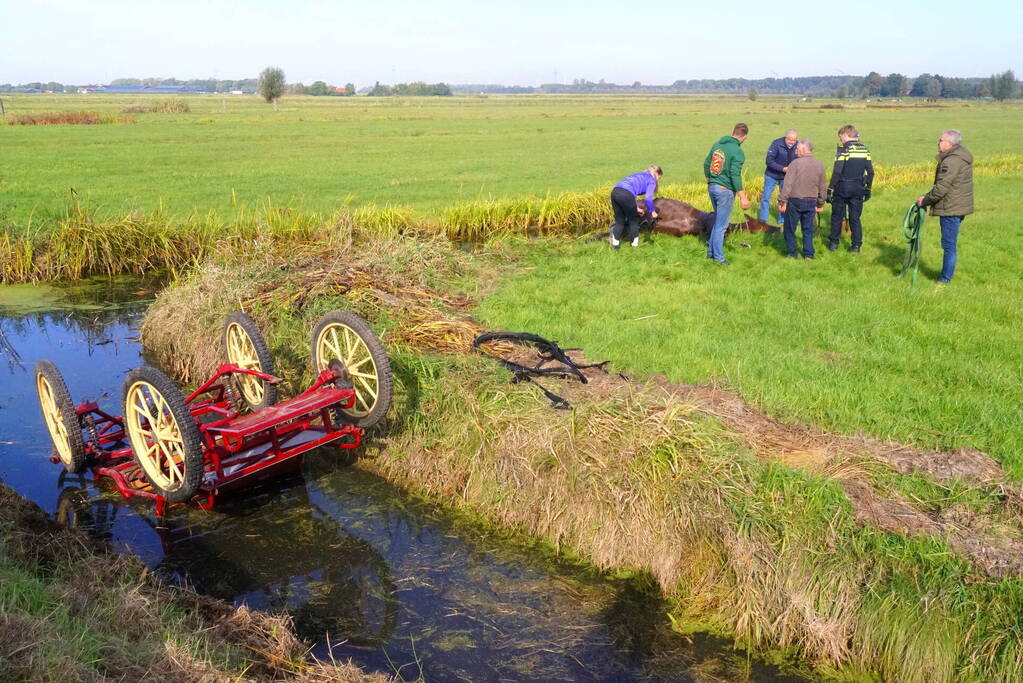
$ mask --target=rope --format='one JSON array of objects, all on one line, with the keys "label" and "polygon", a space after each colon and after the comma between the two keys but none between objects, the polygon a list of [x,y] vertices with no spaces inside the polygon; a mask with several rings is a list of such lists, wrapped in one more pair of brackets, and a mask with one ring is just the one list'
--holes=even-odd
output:
[{"label": "rope", "polygon": [[914,202],[905,213],[902,225],[904,235],[907,240],[908,246],[903,269],[899,276],[903,276],[912,268],[911,284],[916,285],[919,265],[919,257],[922,245],[922,234],[924,221],[926,217],[926,211]]},{"label": "rope", "polygon": [[[556,342],[550,341],[532,333],[495,331],[479,334],[473,342],[473,349],[483,355],[497,360],[513,373],[512,383],[530,382],[536,385],[551,402],[552,407],[558,409],[567,409],[571,407],[567,400],[551,392],[532,378],[536,376],[550,376],[564,378],[576,377],[583,384],[589,383],[582,370],[590,368],[597,368],[606,372],[605,366],[611,361],[584,365],[577,364],[567,355],[565,351],[577,351],[581,349],[561,349]],[[521,346],[535,348],[541,360],[534,366],[530,367],[502,358],[483,349],[481,345],[495,341],[507,341]],[[558,363],[560,366],[543,367],[549,363]]]}]

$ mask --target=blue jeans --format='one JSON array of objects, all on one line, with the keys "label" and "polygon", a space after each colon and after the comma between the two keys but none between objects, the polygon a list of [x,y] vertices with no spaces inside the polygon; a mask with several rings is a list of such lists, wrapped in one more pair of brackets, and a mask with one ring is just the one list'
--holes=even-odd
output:
[{"label": "blue jeans", "polygon": [[[780,190],[783,185],[784,179],[779,180],[765,174],[764,179],[764,186],[758,219],[767,223],[769,219],[769,208],[773,193],[776,188]],[[785,213],[779,210],[779,224],[785,225]]]},{"label": "blue jeans", "polygon": [[941,245],[944,253],[942,269],[938,281],[946,283],[952,279],[955,270],[957,258],[957,239],[964,216],[940,216],[941,236]]},{"label": "blue jeans", "polygon": [[717,184],[709,184],[708,189],[711,202],[715,215],[715,220],[708,243],[707,257],[720,262],[725,261],[723,250],[724,238],[734,202],[735,195],[733,191]]},{"label": "blue jeans", "polygon": [[815,254],[813,242],[814,236],[814,220],[816,212],[816,199],[789,198],[788,209],[784,226],[784,237],[786,242],[788,254],[794,256],[796,252],[796,245],[795,232],[797,223],[801,223],[802,243],[802,257],[807,258],[813,258]]}]

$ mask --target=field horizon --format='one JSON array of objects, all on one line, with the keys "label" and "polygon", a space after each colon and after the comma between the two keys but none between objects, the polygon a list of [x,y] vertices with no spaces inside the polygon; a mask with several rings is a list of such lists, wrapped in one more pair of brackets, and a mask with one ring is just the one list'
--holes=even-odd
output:
[{"label": "field horizon", "polygon": [[[963,130],[965,143],[979,159],[993,154],[1023,153],[1023,143],[1001,133],[1023,105],[981,101],[924,102],[805,101],[798,97],[654,96],[501,95],[484,97],[416,98],[348,98],[284,97],[277,112],[254,96],[195,96],[173,99],[187,105],[191,112],[133,114],[136,123],[94,125],[0,126],[6,161],[0,176],[0,224],[11,232],[51,225],[66,213],[73,196],[100,219],[136,212],[164,212],[181,220],[190,214],[216,211],[226,218],[267,205],[319,212],[368,206],[404,207],[432,216],[460,202],[509,200],[605,187],[653,162],[665,167],[665,184],[701,182],[705,150],[740,119],[751,125],[744,175],[754,182],[762,176],[764,155],[770,142],[792,127],[816,142],[820,158],[829,159],[839,125],[857,124],[879,167],[932,161],[938,132],[951,126]],[[159,96],[24,95],[4,97],[8,120],[23,114],[82,110],[112,116],[127,108],[168,100]]]}]

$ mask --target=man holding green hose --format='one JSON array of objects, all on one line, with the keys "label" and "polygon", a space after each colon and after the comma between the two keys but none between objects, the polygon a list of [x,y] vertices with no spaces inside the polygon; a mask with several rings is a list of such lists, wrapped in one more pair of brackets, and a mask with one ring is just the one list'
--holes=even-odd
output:
[{"label": "man holding green hose", "polygon": [[957,259],[957,242],[960,226],[965,217],[974,212],[972,173],[973,154],[961,144],[962,136],[960,130],[950,129],[942,132],[938,142],[937,164],[933,186],[929,192],[916,200],[919,207],[931,207],[931,215],[939,217],[941,230],[941,245],[943,249],[943,264],[938,283],[947,284],[953,278]]}]

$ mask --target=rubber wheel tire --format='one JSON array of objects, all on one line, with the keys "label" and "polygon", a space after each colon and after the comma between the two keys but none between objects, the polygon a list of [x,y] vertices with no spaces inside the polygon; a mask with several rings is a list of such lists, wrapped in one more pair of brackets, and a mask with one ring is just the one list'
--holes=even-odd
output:
[{"label": "rubber wheel tire", "polygon": [[[39,390],[40,380],[44,379],[50,388],[59,420],[66,432],[66,438],[54,433],[44,411],[43,419],[62,463],[69,473],[79,473],[84,469],[87,459],[81,424],[65,382],[61,374],[54,364],[48,360],[39,360],[35,366],[36,387],[41,411],[43,410],[43,398]],[[67,451],[62,451],[58,443],[58,439],[62,440]]]},{"label": "rubber wheel tire", "polygon": [[[172,380],[160,370],[150,366],[142,366],[130,372],[124,382],[122,395],[123,417],[134,459],[147,480],[158,493],[169,502],[180,503],[191,499],[197,491],[203,475],[204,463],[202,443],[198,427],[180,390]],[[129,410],[128,398],[130,390],[139,382],[147,383],[158,392],[166,403],[167,411],[174,421],[180,434],[183,472],[180,481],[174,486],[164,486],[151,475],[138,450],[146,445],[138,442],[131,425],[134,410]]]},{"label": "rubber wheel tire", "polygon": [[[384,346],[367,322],[355,314],[348,311],[335,310],[326,314],[319,319],[314,327],[311,337],[311,357],[314,373],[318,373],[325,368],[332,358],[321,358],[318,347],[321,335],[331,326],[342,325],[352,330],[364,344],[376,368],[377,397],[368,413],[361,415],[355,415],[344,410],[340,410],[346,422],[365,429],[373,427],[384,418],[390,406],[393,390],[393,382],[391,368]],[[346,368],[358,394],[361,382],[352,373],[352,368]]]},{"label": "rubber wheel tire", "polygon": [[[258,360],[259,367],[249,369],[257,369],[268,374],[275,374],[273,359],[266,342],[258,326],[252,318],[243,312],[232,312],[225,320],[222,333],[222,339],[225,357],[227,362],[233,362],[228,355],[228,332],[232,325],[236,325],[242,329],[248,337]],[[277,402],[277,386],[264,381],[260,381],[262,388],[262,400],[258,402],[253,402],[243,389],[242,376],[236,375],[231,378],[234,383],[235,389],[240,398],[253,411],[272,405]]]}]

